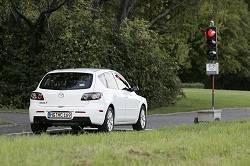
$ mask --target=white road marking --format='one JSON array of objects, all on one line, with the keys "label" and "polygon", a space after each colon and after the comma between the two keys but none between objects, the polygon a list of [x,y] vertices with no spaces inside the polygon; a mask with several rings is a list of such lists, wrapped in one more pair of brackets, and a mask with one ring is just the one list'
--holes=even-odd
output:
[{"label": "white road marking", "polygon": [[14,133],[6,134],[6,136],[20,135],[29,134],[34,134],[31,132],[23,132],[19,133]]}]

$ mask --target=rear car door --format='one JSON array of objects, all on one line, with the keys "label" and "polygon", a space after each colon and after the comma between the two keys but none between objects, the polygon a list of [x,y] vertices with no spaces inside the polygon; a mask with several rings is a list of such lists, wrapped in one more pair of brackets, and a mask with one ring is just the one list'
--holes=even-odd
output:
[{"label": "rear car door", "polygon": [[114,123],[117,124],[124,122],[124,117],[126,109],[126,103],[125,99],[126,95],[120,90],[119,90],[113,74],[111,73],[113,72],[106,72],[105,74],[104,72],[107,82],[108,88],[109,88],[108,92],[112,98],[112,102],[114,106],[115,116]]}]

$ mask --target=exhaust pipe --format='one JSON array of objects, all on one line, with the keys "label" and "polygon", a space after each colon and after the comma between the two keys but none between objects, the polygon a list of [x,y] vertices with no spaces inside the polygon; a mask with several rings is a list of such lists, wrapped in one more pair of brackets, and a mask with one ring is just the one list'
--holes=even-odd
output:
[{"label": "exhaust pipe", "polygon": [[34,122],[36,123],[34,124],[39,124],[40,122],[39,118],[35,118]]}]

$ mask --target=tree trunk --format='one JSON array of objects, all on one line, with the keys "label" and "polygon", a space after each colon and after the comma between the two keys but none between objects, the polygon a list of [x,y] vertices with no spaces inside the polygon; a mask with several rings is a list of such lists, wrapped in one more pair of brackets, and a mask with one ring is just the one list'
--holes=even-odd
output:
[{"label": "tree trunk", "polygon": [[39,16],[35,22],[33,22],[27,17],[20,12],[22,11],[19,11],[19,8],[18,4],[14,3],[14,1],[11,1],[12,7],[13,8],[15,13],[17,13],[19,17],[25,21],[28,25],[30,29],[30,41],[28,47],[28,53],[29,57],[34,57],[39,53],[39,49],[38,44],[42,34],[43,34],[45,30],[44,26],[45,24],[48,20],[51,14],[52,13],[56,11],[65,4],[72,0],[64,0],[62,1],[54,0],[50,3],[48,1],[47,8],[43,8],[46,9],[42,11]]},{"label": "tree trunk", "polygon": [[120,33],[120,28],[122,20],[126,17],[126,13],[129,1],[130,0],[121,0],[120,6],[117,14],[116,22],[114,30],[114,32],[119,33]]},{"label": "tree trunk", "polygon": [[93,3],[92,18],[93,23],[94,21],[101,18],[100,14],[100,10],[101,0],[93,0],[92,4]]},{"label": "tree trunk", "polygon": [[128,14],[130,18],[132,18],[132,14],[135,4],[139,1],[137,0],[121,0],[121,1],[117,15],[114,30],[115,33],[120,33],[120,29],[122,20],[127,17],[128,17]]}]

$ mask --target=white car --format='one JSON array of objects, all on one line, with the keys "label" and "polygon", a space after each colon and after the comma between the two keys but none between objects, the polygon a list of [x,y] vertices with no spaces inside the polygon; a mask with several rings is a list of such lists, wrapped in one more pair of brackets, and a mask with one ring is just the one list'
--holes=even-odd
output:
[{"label": "white car", "polygon": [[78,68],[76,69],[64,69],[51,71],[45,75],[39,84],[36,90],[32,92],[30,99],[29,114],[32,132],[38,134],[46,131],[48,127],[57,126],[71,126],[72,130],[78,131],[87,126],[97,128],[101,131],[109,132],[113,131],[114,125],[132,125],[134,130],[145,130],[147,121],[147,103],[146,99],[136,94],[135,91],[139,90],[137,86],[131,87],[121,74],[113,70],[103,69]]}]

